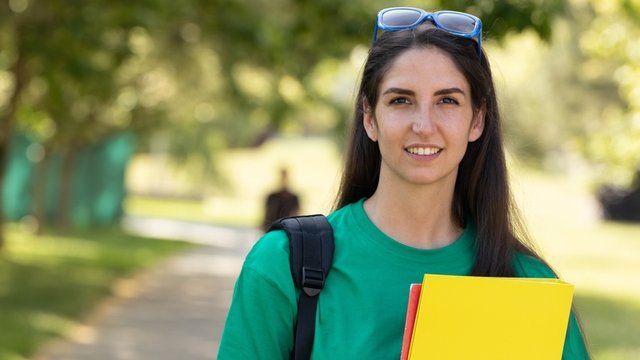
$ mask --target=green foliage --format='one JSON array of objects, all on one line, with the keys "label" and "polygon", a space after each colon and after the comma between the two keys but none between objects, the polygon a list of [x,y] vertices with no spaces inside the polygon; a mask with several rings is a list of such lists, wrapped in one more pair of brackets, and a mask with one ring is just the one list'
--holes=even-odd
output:
[{"label": "green foliage", "polygon": [[532,30],[536,33],[543,39],[548,40],[551,38],[554,19],[565,12],[567,5],[567,1],[549,0],[531,0],[527,1],[513,0],[498,1],[486,0],[467,0],[463,1],[455,0],[442,0],[442,7],[457,10],[462,10],[479,15],[483,22],[483,26],[488,38],[498,40],[502,39],[506,34],[516,32],[522,32],[528,30]]},{"label": "green foliage", "polygon": [[594,19],[587,24],[579,23],[584,29],[580,41],[584,62],[581,73],[581,78],[593,92],[600,93],[599,85],[603,83],[615,88],[616,101],[607,102],[601,109],[598,120],[592,122],[587,135],[576,142],[580,150],[602,175],[598,177],[598,181],[626,185],[631,184],[640,168],[640,85],[637,80],[640,76],[640,26],[638,22],[640,15],[640,4],[636,1],[622,1],[592,2],[590,7],[577,10],[594,14]]},{"label": "green foliage", "polygon": [[47,340],[67,334],[73,326],[78,324],[99,301],[112,294],[114,281],[157,263],[161,259],[178,251],[186,249],[189,245],[179,242],[146,239],[111,230],[92,231],[66,236],[54,234],[38,237],[31,236],[14,226],[9,229],[7,249],[0,260],[0,320],[3,330],[0,334],[0,359],[29,358],[38,347]]},{"label": "green foliage", "polygon": [[640,163],[640,87],[636,80],[640,75],[640,46],[637,40],[640,36],[640,27],[636,20],[639,12],[629,11],[630,2],[613,0],[604,2],[600,1],[571,2],[566,14],[554,21],[552,37],[548,43],[542,42],[534,34],[508,35],[500,48],[494,47],[490,49],[504,102],[505,124],[512,148],[520,155],[552,167],[573,168],[588,166],[594,187],[606,183],[629,186]]}]

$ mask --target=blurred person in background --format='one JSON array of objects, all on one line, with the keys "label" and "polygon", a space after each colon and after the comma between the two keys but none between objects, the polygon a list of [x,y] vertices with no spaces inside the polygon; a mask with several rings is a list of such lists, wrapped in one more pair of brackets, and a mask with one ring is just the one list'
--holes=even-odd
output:
[{"label": "blurred person in background", "polygon": [[[334,229],[335,257],[319,298],[311,359],[399,359],[401,351],[409,288],[411,283],[421,283],[424,273],[503,277],[556,277],[554,271],[534,250],[523,228],[510,193],[498,104],[489,62],[481,46],[482,28],[480,19],[470,14],[446,11],[432,13],[413,8],[390,8],[378,13],[373,44],[368,54],[355,104],[353,126],[335,209],[327,218]],[[237,281],[220,345],[218,359],[289,359],[293,346],[298,294],[291,277],[289,259],[289,241],[284,231],[271,231],[259,240],[247,257]],[[562,360],[580,360],[589,358],[578,321],[573,311],[568,322]]]},{"label": "blurred person in background", "polygon": [[271,224],[278,219],[285,217],[297,215],[300,208],[299,199],[298,195],[293,192],[289,189],[288,172],[287,168],[280,168],[280,185],[279,189],[271,193],[266,197],[264,218],[261,226],[263,231],[267,231]]}]

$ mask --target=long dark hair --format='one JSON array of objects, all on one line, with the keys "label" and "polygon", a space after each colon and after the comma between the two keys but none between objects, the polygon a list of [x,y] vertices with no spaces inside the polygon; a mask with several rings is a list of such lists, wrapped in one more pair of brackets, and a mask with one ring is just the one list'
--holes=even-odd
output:
[{"label": "long dark hair", "polygon": [[355,104],[354,121],[342,179],[335,205],[338,208],[373,195],[377,187],[380,173],[381,157],[377,143],[370,140],[366,134],[363,123],[364,105],[369,103],[373,109],[377,104],[379,86],[384,76],[399,55],[412,48],[436,47],[448,54],[469,83],[475,112],[484,106],[486,111],[484,129],[479,139],[469,144],[466,152],[460,164],[455,187],[452,208],[454,219],[462,226],[473,225],[477,232],[477,258],[472,270],[472,275],[495,276],[514,276],[513,266],[514,254],[518,251],[540,259],[529,242],[528,237],[512,200],[508,180],[499,111],[490,67],[484,51],[479,58],[474,40],[457,37],[431,26],[421,26],[414,30],[382,33],[368,54]]}]

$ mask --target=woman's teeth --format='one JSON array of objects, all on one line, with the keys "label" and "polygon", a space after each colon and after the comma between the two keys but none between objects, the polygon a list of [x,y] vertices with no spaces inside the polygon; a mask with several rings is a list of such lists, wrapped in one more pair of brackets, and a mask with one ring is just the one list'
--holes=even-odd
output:
[{"label": "woman's teeth", "polygon": [[409,153],[417,155],[433,155],[437,153],[441,150],[440,148],[426,147],[410,147],[406,149]]}]

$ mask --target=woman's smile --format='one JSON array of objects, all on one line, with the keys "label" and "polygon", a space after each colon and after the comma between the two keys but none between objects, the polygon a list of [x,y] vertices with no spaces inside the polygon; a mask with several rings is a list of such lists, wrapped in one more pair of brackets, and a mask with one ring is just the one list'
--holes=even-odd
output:
[{"label": "woman's smile", "polygon": [[406,148],[405,149],[406,152],[411,155],[416,156],[419,158],[432,158],[438,155],[443,149],[439,147],[429,146],[419,146],[413,145]]}]

